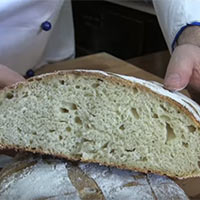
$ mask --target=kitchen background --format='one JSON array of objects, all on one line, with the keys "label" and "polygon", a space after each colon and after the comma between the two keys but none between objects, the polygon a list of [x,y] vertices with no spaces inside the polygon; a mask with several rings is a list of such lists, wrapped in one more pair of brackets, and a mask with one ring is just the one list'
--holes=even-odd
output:
[{"label": "kitchen background", "polygon": [[154,10],[152,2],[150,0],[130,1],[109,0],[95,1],[82,1],[72,0],[72,4],[73,10],[75,31],[76,47],[76,57],[92,54],[99,52],[106,52],[127,61],[161,77],[165,77],[164,76],[169,58],[169,53]]}]

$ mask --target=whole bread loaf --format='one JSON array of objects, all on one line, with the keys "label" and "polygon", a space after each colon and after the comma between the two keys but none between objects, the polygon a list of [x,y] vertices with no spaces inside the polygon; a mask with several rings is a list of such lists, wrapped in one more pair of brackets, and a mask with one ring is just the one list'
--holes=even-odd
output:
[{"label": "whole bread loaf", "polygon": [[200,110],[198,105],[188,98],[178,93],[173,93],[166,90],[160,85],[131,77],[97,71],[90,71],[78,70],[76,71],[66,71],[43,75],[28,80],[28,81],[6,88],[0,92],[0,145],[2,149],[5,148],[48,154],[73,160],[80,160],[86,162],[93,162],[111,166],[116,166],[120,168],[163,174],[174,177],[182,178],[200,176]]},{"label": "whole bread loaf", "polygon": [[140,173],[101,166],[94,164],[86,164],[66,162],[50,158],[43,158],[29,155],[21,158],[21,154],[14,162],[0,172],[0,199],[5,200],[131,200],[135,199],[140,200],[189,200],[181,188],[167,177],[149,174],[147,175]]}]

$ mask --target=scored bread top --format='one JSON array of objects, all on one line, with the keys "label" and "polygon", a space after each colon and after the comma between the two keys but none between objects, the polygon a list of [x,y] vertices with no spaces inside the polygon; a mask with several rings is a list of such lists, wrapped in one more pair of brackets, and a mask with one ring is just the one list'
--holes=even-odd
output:
[{"label": "scored bread top", "polygon": [[0,199],[15,200],[45,199],[66,200],[85,200],[83,199],[92,200],[107,200],[114,199],[112,200],[123,199],[128,200],[135,199],[139,200],[146,199],[151,200],[160,199],[164,200],[169,199],[173,199],[188,200],[188,199],[184,192],[175,182],[164,176],[160,176],[151,174],[146,175],[142,173],[102,166],[95,164],[76,163],[67,162],[51,158],[44,158],[37,156],[32,156],[31,154],[23,155],[18,154],[18,158],[17,158],[0,172]]}]

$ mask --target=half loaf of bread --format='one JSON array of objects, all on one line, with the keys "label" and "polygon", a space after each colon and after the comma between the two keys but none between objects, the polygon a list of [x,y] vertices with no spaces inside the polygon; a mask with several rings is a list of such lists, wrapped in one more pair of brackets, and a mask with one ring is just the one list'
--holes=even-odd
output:
[{"label": "half loaf of bread", "polygon": [[48,154],[73,160],[80,160],[86,162],[93,162],[116,167],[147,172],[152,172],[180,178],[200,176],[200,110],[198,105],[188,98],[178,93],[172,93],[164,89],[160,85],[131,77],[97,71],[75,70],[77,71],[65,71],[39,76],[28,80],[5,89],[0,92],[0,145],[2,149],[5,148]]}]

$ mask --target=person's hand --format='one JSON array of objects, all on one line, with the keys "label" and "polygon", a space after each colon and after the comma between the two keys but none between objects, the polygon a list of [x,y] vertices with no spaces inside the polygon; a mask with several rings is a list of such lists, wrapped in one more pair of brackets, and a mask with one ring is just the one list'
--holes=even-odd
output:
[{"label": "person's hand", "polygon": [[188,90],[192,98],[199,103],[200,103],[200,48],[198,43],[200,42],[200,30],[198,26],[197,30],[195,27],[190,27],[186,31],[182,33],[182,37],[180,37],[179,41],[179,45],[177,46],[172,54],[167,70],[165,77],[164,84],[165,88],[170,90],[173,91],[178,91],[183,89],[187,86],[188,86]]},{"label": "person's hand", "polygon": [[23,81],[24,79],[21,75],[17,73],[5,66],[0,64],[0,87],[1,89],[5,87],[6,86],[13,84],[17,82]]}]

